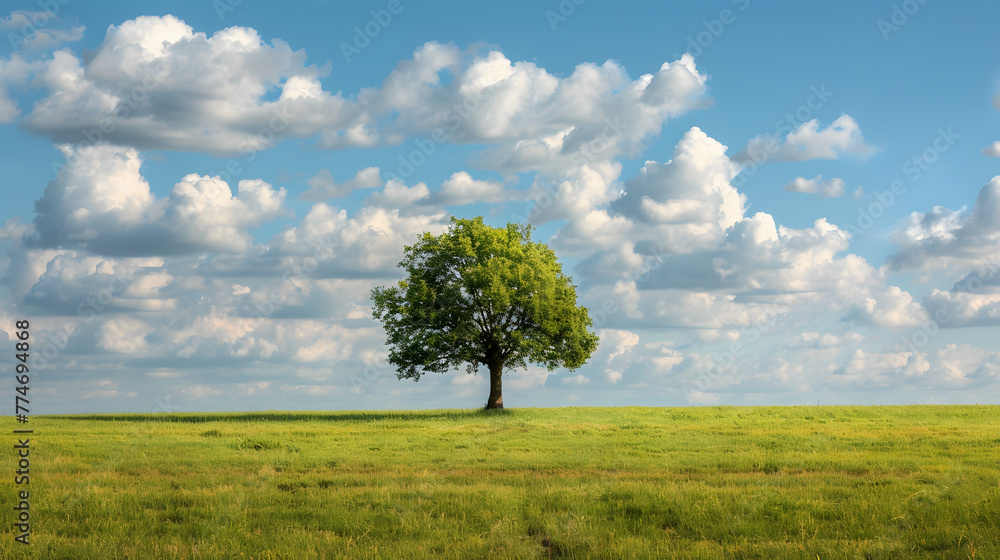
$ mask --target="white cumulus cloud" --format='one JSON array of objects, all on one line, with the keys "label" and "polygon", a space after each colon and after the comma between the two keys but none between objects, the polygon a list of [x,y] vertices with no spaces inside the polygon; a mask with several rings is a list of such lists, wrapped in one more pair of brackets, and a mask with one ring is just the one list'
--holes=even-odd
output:
[{"label": "white cumulus cloud", "polygon": [[115,256],[167,255],[207,251],[240,252],[252,241],[247,229],[284,214],[283,203],[286,192],[260,180],[240,180],[236,194],[222,178],[188,174],[175,184],[167,199],[156,199],[140,171],[141,159],[137,150],[106,146],[61,147],[68,161],[36,204],[34,231],[29,237],[31,244],[44,248],[83,248],[96,253]]},{"label": "white cumulus cloud", "polygon": [[826,127],[821,129],[819,121],[814,119],[803,123],[784,138],[774,134],[759,135],[752,139],[734,156],[734,160],[743,163],[751,162],[760,163],[771,161],[801,161],[815,159],[838,159],[843,154],[866,156],[874,153],[876,149],[865,142],[858,124],[850,115],[843,114]]}]

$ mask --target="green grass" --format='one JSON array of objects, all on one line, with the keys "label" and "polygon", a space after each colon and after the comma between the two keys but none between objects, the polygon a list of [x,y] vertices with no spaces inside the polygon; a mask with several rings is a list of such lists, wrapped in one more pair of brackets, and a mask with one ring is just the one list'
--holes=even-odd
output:
[{"label": "green grass", "polygon": [[[909,406],[871,407],[574,408],[455,411],[48,416],[32,418],[31,487],[33,558],[170,558],[722,558],[1000,558],[1000,406]],[[27,547],[13,542],[13,451],[2,460],[3,492],[0,558],[24,558]]]}]

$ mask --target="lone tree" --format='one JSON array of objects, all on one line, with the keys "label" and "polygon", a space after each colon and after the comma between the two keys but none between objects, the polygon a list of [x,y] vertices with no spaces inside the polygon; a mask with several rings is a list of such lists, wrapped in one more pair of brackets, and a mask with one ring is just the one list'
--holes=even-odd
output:
[{"label": "lone tree", "polygon": [[593,324],[586,307],[576,306],[576,291],[570,277],[564,275],[553,251],[544,244],[530,241],[531,227],[508,224],[504,229],[485,226],[481,217],[473,220],[452,218],[452,226],[438,237],[426,232],[414,245],[405,247],[404,258],[399,264],[409,275],[395,286],[373,288],[374,316],[383,323],[390,348],[389,362],[397,367],[397,377],[417,380],[427,372],[443,373],[464,363],[469,374],[477,371],[480,364],[489,368],[490,392],[485,409],[503,409],[501,373],[532,363],[546,366],[550,371],[562,365],[573,371],[585,363],[597,346],[598,336],[586,329]]}]

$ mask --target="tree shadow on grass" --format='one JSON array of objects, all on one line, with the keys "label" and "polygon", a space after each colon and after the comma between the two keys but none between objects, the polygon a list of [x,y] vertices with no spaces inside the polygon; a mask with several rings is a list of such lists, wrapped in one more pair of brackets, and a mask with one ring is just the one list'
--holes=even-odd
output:
[{"label": "tree shadow on grass", "polygon": [[510,409],[486,410],[480,409],[470,409],[405,410],[401,411],[302,411],[223,412],[213,413],[117,413],[50,415],[37,415],[48,419],[57,420],[125,422],[166,422],[189,423],[224,422],[300,422],[305,421],[348,422],[405,421],[432,419],[452,419],[456,420],[512,416],[516,412]]}]

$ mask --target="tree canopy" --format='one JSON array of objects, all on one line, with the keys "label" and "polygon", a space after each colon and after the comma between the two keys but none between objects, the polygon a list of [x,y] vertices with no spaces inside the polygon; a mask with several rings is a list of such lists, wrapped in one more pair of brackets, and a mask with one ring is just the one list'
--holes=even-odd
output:
[{"label": "tree canopy", "polygon": [[475,373],[482,364],[489,369],[492,386],[486,408],[502,408],[501,373],[534,363],[552,370],[562,366],[574,371],[585,363],[598,345],[598,336],[586,329],[593,325],[586,307],[576,306],[576,291],[570,277],[564,275],[553,251],[544,244],[531,241],[532,227],[514,224],[496,228],[485,225],[482,219],[453,219],[450,228],[440,235],[425,233],[413,246],[406,246],[400,266],[407,276],[392,287],[377,286],[372,292],[375,317],[383,323],[390,352],[388,361],[397,368],[397,377],[417,380],[427,372],[442,373],[465,364],[468,372]]}]

